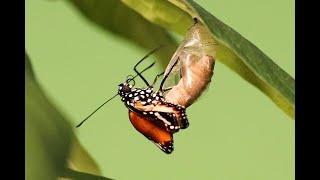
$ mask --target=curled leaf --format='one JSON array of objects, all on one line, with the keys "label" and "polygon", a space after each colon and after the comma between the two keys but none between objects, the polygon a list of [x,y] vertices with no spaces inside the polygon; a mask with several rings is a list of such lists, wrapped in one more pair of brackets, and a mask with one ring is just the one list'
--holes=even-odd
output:
[{"label": "curled leaf", "polygon": [[72,169],[66,168],[64,172],[60,177],[59,180],[110,180],[112,179],[101,176],[96,175],[88,173],[87,173],[76,171]]},{"label": "curled leaf", "polygon": [[120,1],[116,0],[69,0],[86,18],[95,24],[99,27],[116,35],[124,38],[149,51],[161,45],[165,45],[165,48],[161,49],[161,51],[156,52],[155,55],[163,64],[167,63],[177,47],[177,43],[175,41],[166,30],[150,22],[143,18],[140,14],[129,8]]},{"label": "curled leaf", "polygon": [[186,4],[201,18],[211,32],[214,37],[221,45],[217,47],[217,58],[234,70],[242,77],[254,85],[267,95],[279,107],[291,117],[294,118],[295,98],[295,83],[293,78],[276,64],[265,54],[253,44],[230,27],[223,23],[192,0],[185,0]]},{"label": "curled leaf", "polygon": [[[269,97],[276,105],[292,118],[294,118],[295,100],[295,83],[294,79],[277,65],[265,54],[253,44],[242,36],[237,32],[219,20],[214,16],[192,0],[174,0],[166,1],[156,0],[150,1],[142,0],[137,3],[136,1],[128,0],[122,0],[129,7],[135,10],[147,19],[154,23],[183,35],[179,29],[179,27],[190,27],[192,24],[192,17],[196,17],[202,21],[204,25],[208,28],[218,45],[216,48],[216,59],[226,65],[244,79],[256,87]],[[168,25],[168,22],[172,22],[176,17],[169,15],[176,13],[181,13],[185,15],[180,15],[180,21],[175,24]]]},{"label": "curled leaf", "polygon": [[25,93],[26,101],[26,175],[27,179],[32,179],[36,180],[45,179],[54,179],[64,173],[66,165],[71,162],[73,168],[82,171],[98,174],[100,174],[99,168],[91,157],[80,144],[73,132],[70,124],[50,101],[38,83],[34,74],[32,68],[28,55],[25,53],[25,76],[26,84],[25,88],[26,94]]}]

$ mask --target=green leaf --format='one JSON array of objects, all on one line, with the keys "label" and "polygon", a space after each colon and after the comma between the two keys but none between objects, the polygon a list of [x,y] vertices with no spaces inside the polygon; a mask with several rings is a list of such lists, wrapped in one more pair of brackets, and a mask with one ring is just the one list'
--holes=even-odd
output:
[{"label": "green leaf", "polygon": [[[216,58],[221,62],[229,67],[247,81],[259,89],[264,93],[279,107],[292,118],[294,118],[295,100],[295,82],[293,78],[278,66],[266,55],[253,44],[239,34],[230,27],[223,23],[192,0],[182,1],[184,0],[172,0],[168,1],[156,0],[140,0],[139,2],[131,0],[122,0],[127,6],[135,10],[148,20],[165,28],[172,30],[183,35],[179,27],[189,27],[192,25],[191,16],[200,19],[210,31],[214,39],[218,42]],[[172,23],[176,17],[171,14],[184,14],[179,16],[180,20],[176,24]]]},{"label": "green leaf", "polygon": [[140,0],[137,4],[137,0],[122,0],[123,4],[124,3],[134,10],[142,15],[142,16],[155,24],[160,25],[164,27],[169,30],[176,32],[180,34],[185,34],[187,30],[193,22],[190,15],[185,12],[178,7],[172,5],[170,2],[161,0]]},{"label": "green leaf", "polygon": [[99,175],[102,173],[101,172],[97,164],[96,163],[87,151],[79,142],[77,138],[74,138],[72,142],[70,153],[68,160],[69,167],[75,170]]},{"label": "green leaf", "polygon": [[95,24],[99,27],[114,34],[124,38],[149,51],[161,45],[165,45],[165,48],[161,49],[161,51],[156,52],[155,55],[163,64],[167,63],[177,47],[178,46],[174,39],[172,38],[166,30],[150,22],[145,19],[140,15],[131,9],[124,5],[121,1],[117,0],[69,0],[86,18]]},{"label": "green leaf", "polygon": [[100,174],[98,167],[91,157],[79,143],[73,132],[70,124],[49,100],[37,82],[31,66],[29,57],[25,53],[25,78],[26,117],[26,175],[27,179],[32,179],[36,180],[41,179],[55,179],[65,172],[65,168],[71,161],[72,168],[96,174]]},{"label": "green leaf", "polygon": [[26,101],[26,175],[27,179],[56,179],[57,176],[62,173],[67,162],[66,161],[73,136],[70,125],[50,102],[36,81],[33,74],[28,56],[25,54],[25,75],[26,83],[25,87],[26,95],[25,93]]},{"label": "green leaf", "polygon": [[104,177],[91,174],[87,173],[85,173],[77,171],[67,168],[66,170],[65,168],[64,174],[58,179],[62,180],[66,179],[79,180],[112,180],[109,178]]},{"label": "green leaf", "polygon": [[223,23],[192,0],[187,0],[189,7],[193,9],[198,14],[217,40],[222,44],[219,51],[219,45],[217,51],[218,55],[217,56],[218,59],[225,59],[224,63],[233,69],[245,79],[257,87],[273,100],[275,104],[276,104],[291,117],[294,118],[295,98],[295,82],[293,78],[278,66],[265,54],[253,44],[231,28]]}]

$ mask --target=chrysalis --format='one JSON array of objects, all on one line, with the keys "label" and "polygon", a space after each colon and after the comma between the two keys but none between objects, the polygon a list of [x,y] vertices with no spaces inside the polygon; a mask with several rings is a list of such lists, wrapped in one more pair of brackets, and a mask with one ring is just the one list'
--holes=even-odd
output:
[{"label": "chrysalis", "polygon": [[[205,27],[195,18],[195,22],[193,26],[188,30],[183,41],[175,53],[172,57],[167,67],[164,75],[168,74],[170,70],[178,60],[177,66],[173,68],[174,72],[178,73],[180,79],[178,83],[166,94],[165,99],[169,102],[187,107],[194,103],[195,100],[199,97],[206,88],[210,82],[212,77],[215,63],[215,49],[216,43]],[[169,87],[169,83],[165,82],[165,87]]]}]

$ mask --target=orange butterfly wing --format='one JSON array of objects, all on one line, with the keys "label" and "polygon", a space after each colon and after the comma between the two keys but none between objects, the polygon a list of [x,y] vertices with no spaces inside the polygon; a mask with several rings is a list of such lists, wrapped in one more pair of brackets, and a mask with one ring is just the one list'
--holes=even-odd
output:
[{"label": "orange butterfly wing", "polygon": [[151,119],[146,116],[136,113],[130,110],[129,111],[129,117],[130,121],[136,130],[143,134],[146,137],[152,141],[163,151],[168,154],[170,154],[173,150],[173,137],[172,133],[168,132],[165,127],[155,123],[155,121]]}]

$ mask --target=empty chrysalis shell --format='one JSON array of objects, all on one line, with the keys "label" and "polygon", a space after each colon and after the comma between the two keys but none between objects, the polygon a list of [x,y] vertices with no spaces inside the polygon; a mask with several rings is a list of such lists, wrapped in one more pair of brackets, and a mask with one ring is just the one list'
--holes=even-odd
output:
[{"label": "empty chrysalis shell", "polygon": [[[180,80],[172,88],[166,95],[166,100],[172,103],[181,105],[187,107],[194,103],[195,101],[202,93],[206,88],[210,82],[212,77],[215,63],[216,50],[215,49],[216,43],[206,28],[195,18],[195,23],[187,32],[183,41],[179,47],[172,57],[165,71],[164,75],[168,74],[170,68],[174,65],[177,60],[178,62],[174,70],[179,76]],[[169,87],[168,83],[164,86]],[[173,74],[170,76],[174,76],[174,73]]]}]

